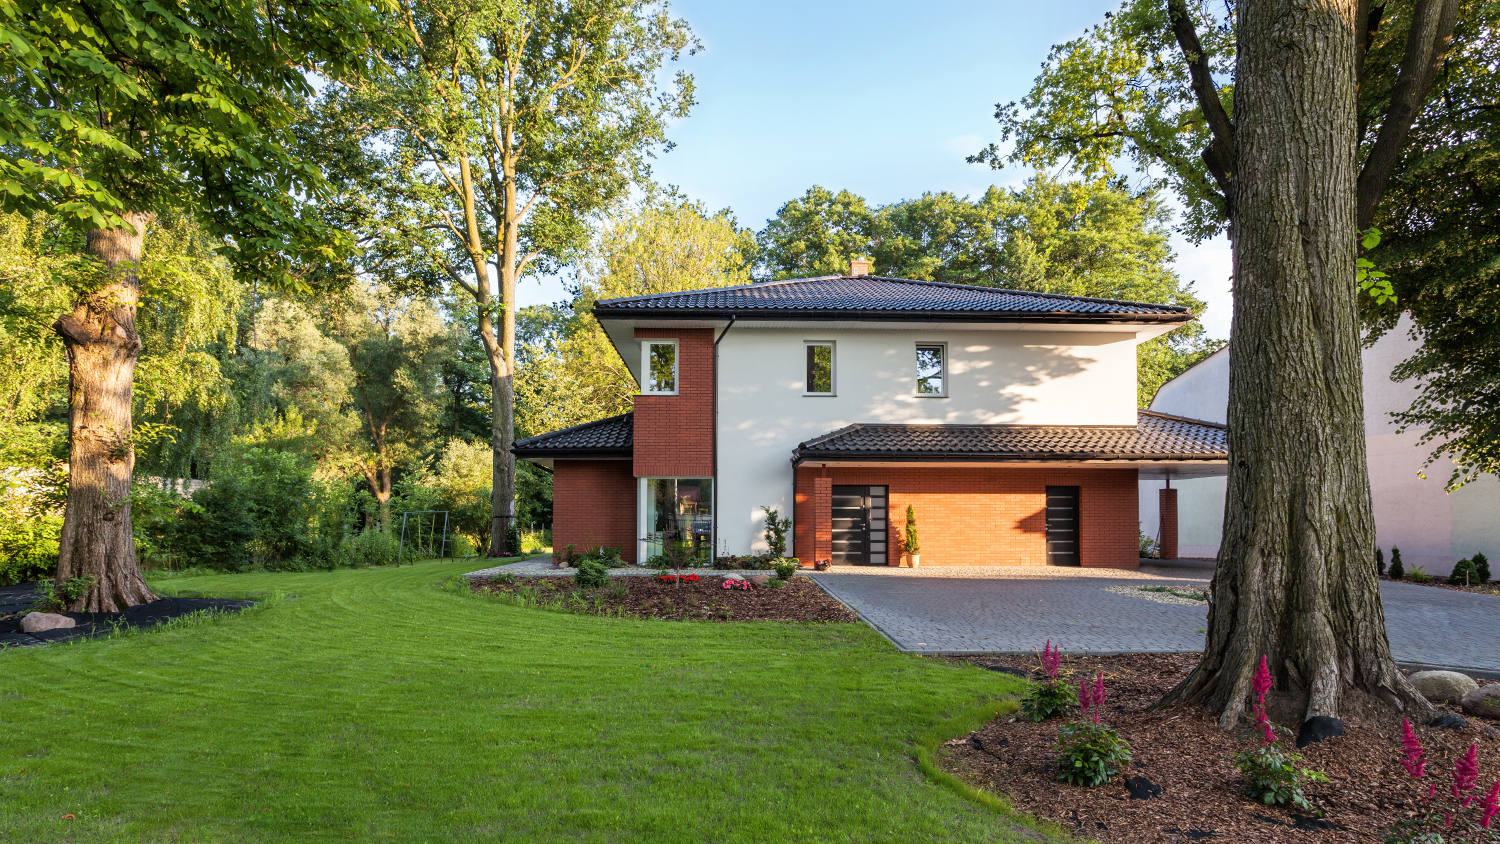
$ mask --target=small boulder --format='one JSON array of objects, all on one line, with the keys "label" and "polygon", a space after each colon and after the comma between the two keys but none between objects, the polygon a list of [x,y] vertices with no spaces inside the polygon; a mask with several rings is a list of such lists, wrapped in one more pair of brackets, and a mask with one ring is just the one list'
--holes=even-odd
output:
[{"label": "small boulder", "polygon": [[745,578],[738,574],[729,574],[724,576],[724,580],[741,581],[745,580]]},{"label": "small boulder", "polygon": [[1153,783],[1144,777],[1130,777],[1125,780],[1125,784],[1129,792],[1129,799],[1149,800],[1161,796],[1163,792],[1162,787]]},{"label": "small boulder", "polygon": [[1434,670],[1415,673],[1408,678],[1412,686],[1430,701],[1437,703],[1456,703],[1462,700],[1464,696],[1478,687],[1477,682],[1465,675],[1454,671]]},{"label": "small boulder", "polygon": [[1500,719],[1500,684],[1491,684],[1474,689],[1464,696],[1461,702],[1462,708],[1465,713],[1471,716],[1495,719]]},{"label": "small boulder", "polygon": [[1431,720],[1428,726],[1435,729],[1460,730],[1466,728],[1468,722],[1461,716],[1454,713],[1445,713]]},{"label": "small boulder", "polygon": [[766,586],[773,578],[769,575],[755,575],[748,577],[748,581],[757,586]]},{"label": "small boulder", "polygon": [[1315,716],[1306,720],[1302,725],[1296,741],[1296,747],[1300,749],[1310,744],[1320,742],[1328,738],[1345,735],[1344,725],[1341,720],[1327,716]]},{"label": "small boulder", "polygon": [[21,628],[24,633],[32,634],[57,629],[76,628],[76,621],[64,615],[51,613],[33,612],[21,618]]}]

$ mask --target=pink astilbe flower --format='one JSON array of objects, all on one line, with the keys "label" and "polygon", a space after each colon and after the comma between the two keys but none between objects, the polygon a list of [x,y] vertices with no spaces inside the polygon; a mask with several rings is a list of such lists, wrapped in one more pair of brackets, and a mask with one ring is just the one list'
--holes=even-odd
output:
[{"label": "pink astilbe flower", "polygon": [[1260,731],[1262,739],[1262,746],[1276,743],[1276,737],[1265,711],[1265,696],[1272,686],[1272,680],[1268,667],[1266,657],[1263,655],[1259,666],[1253,679],[1253,689],[1256,695],[1256,702],[1252,709],[1256,717],[1256,729]]},{"label": "pink astilbe flower", "polygon": [[1403,719],[1403,734],[1401,742],[1404,748],[1404,758],[1402,763],[1411,777],[1420,779],[1425,773],[1425,761],[1420,758],[1425,751],[1407,719]]},{"label": "pink astilbe flower", "polygon": [[1485,796],[1482,806],[1482,816],[1480,824],[1483,829],[1490,829],[1491,820],[1500,812],[1500,779],[1494,785]]},{"label": "pink astilbe flower", "polygon": [[[1473,743],[1467,752],[1454,762],[1452,790],[1452,797],[1456,800],[1461,798],[1464,793],[1476,788],[1478,777],[1477,752],[1477,743]],[[1473,795],[1469,795],[1462,803],[1463,808],[1468,808],[1474,800]]]},{"label": "pink astilbe flower", "polygon": [[1094,693],[1094,705],[1097,707],[1102,707],[1106,701],[1107,697],[1104,684],[1103,670],[1099,671],[1095,682]]},{"label": "pink astilbe flower", "polygon": [[1048,638],[1044,648],[1041,659],[1043,671],[1050,680],[1056,680],[1058,676],[1060,667],[1060,649],[1054,647]]},{"label": "pink astilbe flower", "polygon": [[1100,709],[1107,699],[1102,671],[1101,670],[1092,686],[1087,679],[1080,679],[1079,692],[1080,710],[1082,714],[1097,724],[1101,721]]}]

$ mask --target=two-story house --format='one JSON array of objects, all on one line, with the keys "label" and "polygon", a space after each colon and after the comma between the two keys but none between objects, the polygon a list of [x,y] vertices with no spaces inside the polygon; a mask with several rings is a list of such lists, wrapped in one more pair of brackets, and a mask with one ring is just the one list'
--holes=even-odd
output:
[{"label": "two-story house", "polygon": [[894,566],[900,560],[906,507],[915,508],[923,565],[1038,565],[1133,566],[1139,564],[1137,490],[1140,479],[1222,475],[1227,451],[1223,427],[1136,409],[1136,345],[1192,319],[1184,308],[870,276],[858,261],[851,274],[599,301],[593,312],[641,387],[632,413],[518,441],[513,453],[554,471],[554,545],[619,546],[630,561],[645,560],[667,539],[688,542],[699,556],[763,552],[766,506],[793,520],[789,552],[801,559]]}]

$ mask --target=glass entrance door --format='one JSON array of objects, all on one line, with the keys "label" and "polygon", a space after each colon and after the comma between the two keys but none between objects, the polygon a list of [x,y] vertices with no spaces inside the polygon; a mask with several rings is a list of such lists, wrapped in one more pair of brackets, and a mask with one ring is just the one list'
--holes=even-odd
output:
[{"label": "glass entrance door", "polygon": [[706,566],[712,563],[713,537],[713,481],[708,478],[646,478],[644,482],[643,511],[644,533],[642,563],[659,554],[677,558],[686,566]]},{"label": "glass entrance door", "polygon": [[837,485],[832,488],[832,559],[835,564],[864,564],[887,565],[887,486],[857,486]]}]

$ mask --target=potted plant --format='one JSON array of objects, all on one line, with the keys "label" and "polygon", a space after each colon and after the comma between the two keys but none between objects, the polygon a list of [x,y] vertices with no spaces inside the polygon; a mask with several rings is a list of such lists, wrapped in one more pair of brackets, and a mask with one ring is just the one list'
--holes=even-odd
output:
[{"label": "potted plant", "polygon": [[914,507],[909,504],[906,511],[906,525],[903,549],[911,567],[918,567],[920,562],[920,547]]}]

